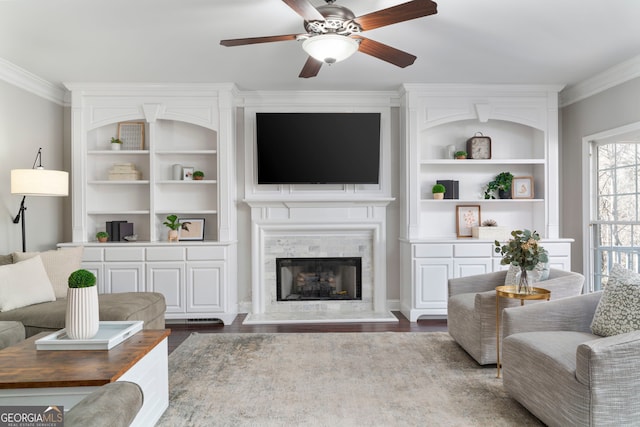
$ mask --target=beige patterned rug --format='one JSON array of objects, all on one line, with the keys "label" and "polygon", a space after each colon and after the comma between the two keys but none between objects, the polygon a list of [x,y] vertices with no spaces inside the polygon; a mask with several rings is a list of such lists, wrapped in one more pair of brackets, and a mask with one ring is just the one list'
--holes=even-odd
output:
[{"label": "beige patterned rug", "polygon": [[425,333],[372,333],[193,334],[169,356],[169,407],[157,426],[466,426],[542,426],[526,409],[506,395],[493,367],[479,367],[445,332]]}]

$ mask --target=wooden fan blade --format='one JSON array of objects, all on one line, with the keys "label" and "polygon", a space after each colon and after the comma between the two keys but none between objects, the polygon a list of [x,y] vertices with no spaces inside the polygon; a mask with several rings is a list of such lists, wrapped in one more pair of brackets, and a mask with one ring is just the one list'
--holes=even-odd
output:
[{"label": "wooden fan blade", "polygon": [[325,19],[323,15],[310,3],[306,0],[282,0],[306,21],[324,21]]},{"label": "wooden fan blade", "polygon": [[353,20],[360,25],[363,31],[369,30],[397,23],[422,17],[437,13],[437,4],[430,0],[414,0],[409,2],[360,16]]},{"label": "wooden fan blade", "polygon": [[416,56],[376,41],[359,36],[355,38],[360,39],[359,51],[385,61],[402,68],[412,65],[417,58]]},{"label": "wooden fan blade", "polygon": [[289,35],[270,36],[260,37],[221,40],[220,44],[224,46],[235,46],[255,44],[272,42],[285,41],[296,40],[298,35],[296,34]]},{"label": "wooden fan blade", "polygon": [[308,78],[317,76],[318,73],[322,65],[322,62],[310,56],[309,56],[301,71],[299,75],[300,78]]}]

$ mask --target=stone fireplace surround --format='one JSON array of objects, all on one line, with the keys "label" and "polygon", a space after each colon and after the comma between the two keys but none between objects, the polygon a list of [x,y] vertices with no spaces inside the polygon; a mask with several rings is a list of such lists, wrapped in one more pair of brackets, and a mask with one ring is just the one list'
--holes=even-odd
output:
[{"label": "stone fireplace surround", "polygon": [[[386,207],[390,200],[383,199],[372,201],[325,201],[267,202],[247,201],[251,208],[252,237],[252,310],[245,319],[244,324],[343,322],[366,322],[397,321],[396,317],[386,308]],[[362,300],[302,301],[277,301],[276,276],[276,257],[362,257]]]}]

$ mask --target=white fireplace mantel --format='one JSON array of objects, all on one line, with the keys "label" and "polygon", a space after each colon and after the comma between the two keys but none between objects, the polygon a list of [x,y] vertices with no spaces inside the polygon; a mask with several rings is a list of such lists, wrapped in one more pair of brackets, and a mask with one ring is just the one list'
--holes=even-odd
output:
[{"label": "white fireplace mantel", "polygon": [[[327,199],[289,200],[244,200],[251,207],[252,273],[252,311],[247,318],[273,313],[290,312],[286,319],[295,320],[297,312],[302,320],[308,318],[311,310],[321,312],[325,318],[330,319],[332,310],[339,314],[337,321],[350,311],[355,315],[363,312],[393,315],[388,312],[386,305],[386,208],[393,198],[376,198],[367,200],[331,200]],[[306,302],[275,302],[273,297],[275,285],[274,272],[275,252],[288,256],[338,256],[358,256],[352,252],[355,241],[357,249],[363,252],[365,262],[370,264],[370,279],[368,283],[363,281],[363,302],[337,301],[312,303]],[[315,242],[310,245],[317,253],[310,253],[306,246],[302,254],[296,254],[296,241]],[[265,242],[275,240],[283,243],[283,248],[266,247]],[[327,249],[339,253],[327,254]],[[344,254],[340,242],[344,242]],[[322,245],[330,245],[329,249]]]}]

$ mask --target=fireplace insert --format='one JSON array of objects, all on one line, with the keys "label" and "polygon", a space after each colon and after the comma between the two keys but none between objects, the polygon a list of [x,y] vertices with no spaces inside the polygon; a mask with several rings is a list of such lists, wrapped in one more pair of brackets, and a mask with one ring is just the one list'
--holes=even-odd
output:
[{"label": "fireplace insert", "polygon": [[362,267],[362,261],[360,257],[330,257],[326,258],[276,258],[277,301],[325,300],[362,300],[362,285],[361,279]]}]

